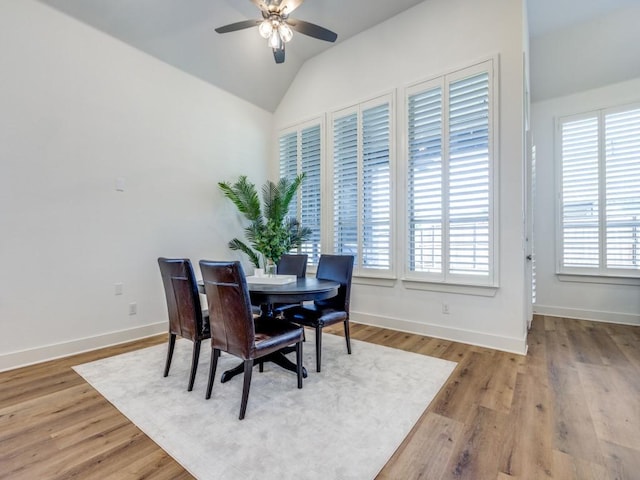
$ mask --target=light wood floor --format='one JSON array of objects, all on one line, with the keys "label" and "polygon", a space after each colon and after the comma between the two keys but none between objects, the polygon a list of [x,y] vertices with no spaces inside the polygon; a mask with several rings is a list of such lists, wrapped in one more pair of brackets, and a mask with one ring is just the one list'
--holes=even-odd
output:
[{"label": "light wood floor", "polygon": [[[525,357],[457,343],[355,324],[351,327],[353,338],[459,362],[451,377],[377,479],[557,479],[640,479],[640,328],[536,316],[528,339],[529,354]],[[0,479],[172,479],[193,478],[114,408],[70,368],[74,365],[167,341],[163,335],[154,338],[53,361],[0,374]]]}]

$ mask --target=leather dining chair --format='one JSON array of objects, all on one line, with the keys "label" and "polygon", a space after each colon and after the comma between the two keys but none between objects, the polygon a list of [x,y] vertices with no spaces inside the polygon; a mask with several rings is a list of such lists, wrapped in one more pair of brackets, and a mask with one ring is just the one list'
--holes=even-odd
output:
[{"label": "leather dining chair", "polygon": [[277,274],[288,275],[295,275],[299,278],[304,278],[306,274],[308,254],[283,254],[281,257],[277,265]]},{"label": "leather dining chair", "polygon": [[340,283],[337,296],[324,300],[316,301],[311,305],[297,306],[284,310],[284,318],[296,324],[313,327],[316,333],[316,367],[317,373],[321,371],[322,328],[343,321],[347,350],[348,354],[351,354],[351,348],[349,326],[349,309],[354,257],[349,255],[330,255],[324,254],[320,257],[316,273],[316,278],[334,281]]},{"label": "leather dining chair", "polygon": [[275,322],[260,318],[254,320],[244,270],[239,262],[218,262],[201,260],[200,267],[203,279],[205,292],[210,310],[211,338],[212,353],[206,399],[210,399],[218,360],[221,350],[243,359],[244,365],[244,380],[239,419],[243,419],[246,411],[253,367],[256,360],[261,366],[265,357],[284,348],[296,344],[296,368],[298,388],[302,388],[302,350],[303,328],[288,322]]},{"label": "leather dining chair", "polygon": [[164,377],[168,376],[177,336],[191,340],[193,344],[192,361],[188,387],[188,391],[192,391],[199,360],[201,341],[210,338],[209,316],[207,311],[202,311],[198,290],[192,266],[190,260],[180,258],[174,259],[159,257],[158,261],[164,286],[169,319],[169,338],[168,349],[164,373]]},{"label": "leather dining chair", "polygon": [[[283,254],[281,257],[277,265],[277,274],[284,275],[296,275],[297,278],[304,278],[306,274],[308,254]],[[274,312],[276,316],[281,316],[284,310],[299,304],[274,304],[273,306]]]}]

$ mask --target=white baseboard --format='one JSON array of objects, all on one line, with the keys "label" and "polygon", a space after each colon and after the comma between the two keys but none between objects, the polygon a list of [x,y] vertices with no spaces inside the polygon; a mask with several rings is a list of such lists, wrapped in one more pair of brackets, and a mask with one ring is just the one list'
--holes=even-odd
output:
[{"label": "white baseboard", "polygon": [[577,319],[629,325],[640,326],[640,314],[634,314],[588,310],[542,305],[537,304],[532,307],[535,314]]},{"label": "white baseboard", "polygon": [[110,346],[159,334],[167,331],[167,321],[148,325],[75,340],[18,351],[0,355],[0,372],[50,360]]},{"label": "white baseboard", "polygon": [[527,350],[526,337],[520,338],[516,338],[487,334],[480,332],[459,329],[401,319],[351,312],[350,317],[352,321],[359,323],[391,329],[404,332],[418,334],[443,339],[499,350],[517,354],[526,355]]}]

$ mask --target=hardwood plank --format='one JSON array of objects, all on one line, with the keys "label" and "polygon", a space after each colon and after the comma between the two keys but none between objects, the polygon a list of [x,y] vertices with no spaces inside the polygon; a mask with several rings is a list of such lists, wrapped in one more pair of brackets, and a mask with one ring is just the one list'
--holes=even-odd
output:
[{"label": "hardwood plank", "polygon": [[640,340],[630,335],[615,333],[611,337],[619,349],[625,356],[628,361],[636,370],[640,371]]},{"label": "hardwood plank", "polygon": [[510,413],[508,423],[511,427],[505,435],[503,442],[503,447],[500,453],[500,471],[520,479],[535,479],[552,478],[552,426],[553,406],[544,370],[534,367],[529,367],[526,374],[518,373],[512,409]]},{"label": "hardwood plank", "polygon": [[446,471],[442,478],[461,479],[467,479],[474,480],[494,477],[499,468],[500,455],[503,445],[502,438],[510,427],[507,416],[479,405],[469,418],[462,436],[455,446],[458,453],[450,461]]},{"label": "hardwood plank", "polygon": [[607,470],[604,466],[579,458],[574,457],[559,451],[553,450],[554,470],[554,478],[570,480],[608,480],[611,478],[622,478],[620,477],[609,477]]},{"label": "hardwood plank", "polygon": [[601,442],[603,452],[605,455],[605,465],[610,479],[634,480],[640,477],[640,445],[636,444],[634,448],[628,448],[606,441]]},{"label": "hardwood plank", "polygon": [[468,416],[475,414],[475,408],[479,393],[488,383],[491,376],[493,361],[492,356],[475,352],[471,353],[463,358],[455,369],[446,385],[441,390],[432,403],[431,411],[450,418],[466,423]]},{"label": "hardwood plank", "polygon": [[[415,352],[423,354],[440,358],[444,358],[444,354],[449,350],[451,346],[454,342],[438,339],[432,339],[428,337],[422,337],[426,339],[426,341],[420,343],[416,348]],[[459,361],[460,357],[459,357],[451,361]]]},{"label": "hardwood plank", "polygon": [[[604,367],[585,364],[580,364],[576,366],[580,380],[598,439],[636,450],[640,453],[640,377],[633,370],[614,370]],[[630,401],[616,401],[617,398],[630,399]],[[612,409],[613,404],[616,408]]]},{"label": "hardwood plank", "polygon": [[514,354],[502,352],[497,352],[492,356],[493,370],[493,374],[489,376],[486,382],[483,386],[477,401],[479,405],[504,413],[508,413],[511,408],[517,373],[520,363],[524,357]]},{"label": "hardwood plank", "polygon": [[455,445],[461,436],[464,428],[462,423],[434,413],[426,412],[380,473],[377,478],[381,480],[412,479],[423,479],[442,478],[453,454]]},{"label": "hardwood plank", "polygon": [[584,328],[584,330],[589,336],[595,347],[597,352],[600,356],[601,360],[604,365],[610,365],[622,367],[630,366],[629,360],[617,346],[616,342],[608,335],[602,335],[601,330],[591,325]]},{"label": "hardwood plank", "polygon": [[575,367],[554,367],[549,369],[549,382],[553,398],[554,407],[554,448],[579,458],[596,461],[597,463],[602,464],[603,459],[590,412],[588,407],[583,389]]},{"label": "hardwood plank", "polygon": [[587,363],[599,365],[603,363],[602,361],[601,354],[598,350],[597,345],[594,341],[592,336],[582,322],[574,322],[567,332],[571,349],[574,355],[574,361],[581,363]]}]

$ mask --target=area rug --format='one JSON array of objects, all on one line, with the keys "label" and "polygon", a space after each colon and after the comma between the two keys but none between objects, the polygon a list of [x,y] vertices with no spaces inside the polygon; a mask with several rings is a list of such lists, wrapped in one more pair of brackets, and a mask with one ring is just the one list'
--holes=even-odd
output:
[{"label": "area rug", "polygon": [[329,334],[323,334],[322,373],[316,373],[313,332],[307,331],[307,340],[304,345],[304,363],[309,372],[302,389],[297,389],[296,375],[272,364],[265,364],[264,373],[254,370],[245,420],[238,420],[242,386],[242,374],[223,384],[219,380],[221,373],[238,364],[237,358],[224,354],[220,358],[211,400],[204,400],[210,356],[209,344],[204,341],[196,382],[192,392],[187,392],[192,344],[184,339],[177,342],[169,377],[162,378],[167,346],[160,345],[77,366],[73,368],[118,409],[194,476],[199,479],[231,480],[266,479],[346,479],[369,480],[376,476],[403,440],[454,369],[456,363],[352,339],[352,355],[347,355],[344,338]]}]

